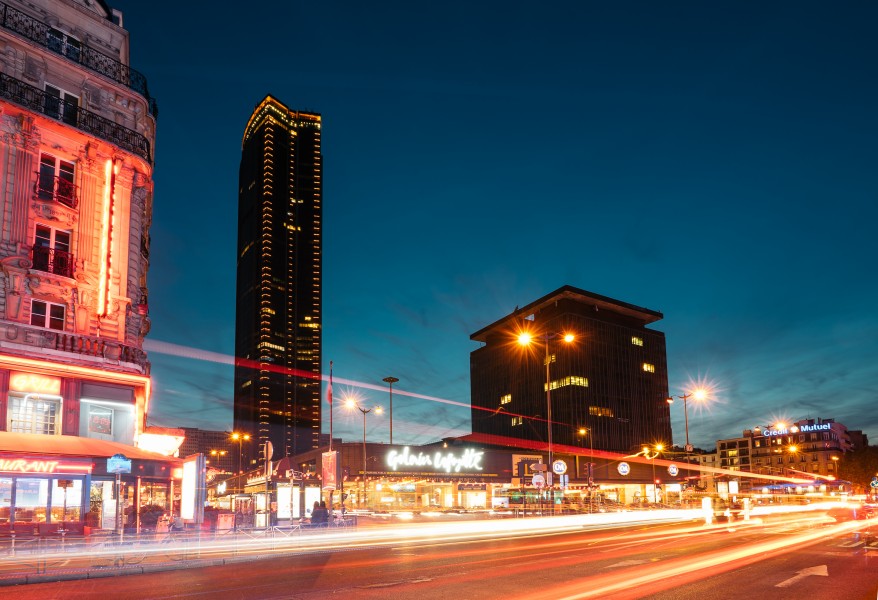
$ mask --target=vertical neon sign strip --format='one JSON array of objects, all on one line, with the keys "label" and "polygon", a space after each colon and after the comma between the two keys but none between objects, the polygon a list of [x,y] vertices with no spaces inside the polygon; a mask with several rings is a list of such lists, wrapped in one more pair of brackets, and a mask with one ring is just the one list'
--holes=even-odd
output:
[{"label": "vertical neon sign strip", "polygon": [[99,263],[100,268],[97,312],[99,316],[106,316],[109,308],[109,293],[111,269],[112,220],[116,168],[113,161],[108,159],[105,165],[105,183],[101,216],[101,230]]}]

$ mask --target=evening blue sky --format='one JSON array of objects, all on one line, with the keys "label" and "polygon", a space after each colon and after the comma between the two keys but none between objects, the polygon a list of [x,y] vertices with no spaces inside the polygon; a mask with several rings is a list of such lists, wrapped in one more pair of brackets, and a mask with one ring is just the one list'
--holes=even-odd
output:
[{"label": "evening blue sky", "polygon": [[[269,92],[289,106],[323,114],[324,192],[324,372],[334,360],[335,395],[356,391],[364,403],[388,405],[386,392],[340,383],[344,380],[382,386],[382,377],[395,375],[394,442],[418,443],[469,432],[469,334],[565,284],[662,312],[665,318],[651,326],[666,333],[670,388],[681,395],[691,380],[709,380],[718,389],[708,406],[689,405],[691,442],[703,447],[776,419],[833,418],[878,440],[878,318],[876,314],[876,142],[878,138],[878,48],[876,3],[775,2],[470,2],[432,3],[276,2],[237,4],[118,1],[132,39],[131,66],[144,73],[159,104],[149,296],[152,330],[148,338],[154,386],[149,424],[229,430],[232,424],[237,188],[242,131],[255,105]],[[362,416],[336,408],[334,436],[362,439]],[[387,441],[387,416],[368,416],[369,440]],[[671,407],[675,443],[684,443],[683,403]],[[207,362],[157,351],[178,348]]]}]

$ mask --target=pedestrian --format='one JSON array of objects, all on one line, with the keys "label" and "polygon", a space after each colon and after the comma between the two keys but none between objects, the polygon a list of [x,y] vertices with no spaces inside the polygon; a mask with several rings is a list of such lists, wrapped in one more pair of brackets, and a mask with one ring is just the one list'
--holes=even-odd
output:
[{"label": "pedestrian", "polygon": [[319,503],[315,501],[315,506],[312,512],[311,523],[316,526],[321,527],[328,524],[329,514],[325,501]]}]

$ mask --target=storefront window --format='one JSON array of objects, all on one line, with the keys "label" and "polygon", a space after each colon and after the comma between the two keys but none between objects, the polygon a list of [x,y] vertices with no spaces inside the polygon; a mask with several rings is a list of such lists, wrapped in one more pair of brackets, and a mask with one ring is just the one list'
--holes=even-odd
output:
[{"label": "storefront window", "polygon": [[76,479],[55,479],[52,483],[51,521],[56,523],[69,522],[73,521],[77,522],[80,520],[82,492],[82,480]]},{"label": "storefront window", "polygon": [[79,430],[81,436],[91,438],[117,442],[132,445],[134,440],[134,414],[135,408],[133,390],[129,388],[101,385],[90,383],[84,383],[82,391]]},{"label": "storefront window", "polygon": [[16,433],[28,433],[48,435],[60,435],[61,398],[56,396],[48,396],[40,394],[9,392],[9,405],[7,430]]},{"label": "storefront window", "polygon": [[0,523],[8,523],[10,519],[10,515],[12,503],[12,478],[0,478]]},{"label": "storefront window", "polygon": [[89,400],[82,400],[80,415],[80,434],[85,437],[129,444],[133,444],[133,434],[134,430],[133,419],[134,409],[133,405],[127,405],[105,402],[100,402]]},{"label": "storefront window", "polygon": [[17,478],[15,489],[15,512],[14,517],[16,522],[46,522],[46,509],[48,502],[48,487],[49,481],[45,479]]}]

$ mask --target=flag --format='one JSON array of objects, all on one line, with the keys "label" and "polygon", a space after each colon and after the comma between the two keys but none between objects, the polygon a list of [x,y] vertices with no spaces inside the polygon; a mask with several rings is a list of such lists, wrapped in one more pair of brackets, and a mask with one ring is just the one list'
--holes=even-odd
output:
[{"label": "flag", "polygon": [[327,401],[331,408],[332,404],[332,368],[334,362],[330,361],[330,367],[329,382],[327,392]]}]

